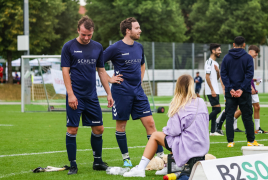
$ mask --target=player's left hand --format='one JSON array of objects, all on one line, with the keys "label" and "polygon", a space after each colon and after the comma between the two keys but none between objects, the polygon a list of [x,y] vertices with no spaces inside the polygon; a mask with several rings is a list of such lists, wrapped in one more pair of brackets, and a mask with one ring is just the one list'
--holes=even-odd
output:
[{"label": "player's left hand", "polygon": [[111,94],[107,95],[108,106],[106,107],[111,108],[113,106],[114,102]]},{"label": "player's left hand", "polygon": [[120,74],[118,75],[114,76],[116,75],[114,75],[110,78],[109,83],[114,83],[121,84],[121,83],[124,79],[120,77],[124,75]]},{"label": "player's left hand", "polygon": [[236,96],[234,97],[240,97],[242,95],[243,91],[241,89],[237,89],[239,90],[236,90]]}]

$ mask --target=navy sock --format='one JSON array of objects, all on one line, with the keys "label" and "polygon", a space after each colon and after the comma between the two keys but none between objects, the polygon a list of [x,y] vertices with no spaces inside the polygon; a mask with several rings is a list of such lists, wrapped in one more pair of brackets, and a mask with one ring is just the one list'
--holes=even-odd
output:
[{"label": "navy sock", "polygon": [[94,163],[95,164],[99,164],[103,163],[102,158],[102,145],[103,141],[102,138],[102,134],[94,134],[92,131],[91,136],[91,146],[93,151]]},{"label": "navy sock", "polygon": [[67,131],[66,136],[66,146],[69,162],[70,160],[70,166],[74,166],[77,167],[76,160],[76,135],[69,134]]},{"label": "navy sock", "polygon": [[[160,153],[164,153],[163,147],[160,145],[159,144],[156,152],[156,154]],[[147,135],[148,141],[150,139],[151,135]]]},{"label": "navy sock", "polygon": [[116,131],[116,133],[115,133],[118,145],[122,154],[123,160],[127,159],[131,160],[130,159],[128,151],[127,141],[126,134],[127,133],[123,132]]}]

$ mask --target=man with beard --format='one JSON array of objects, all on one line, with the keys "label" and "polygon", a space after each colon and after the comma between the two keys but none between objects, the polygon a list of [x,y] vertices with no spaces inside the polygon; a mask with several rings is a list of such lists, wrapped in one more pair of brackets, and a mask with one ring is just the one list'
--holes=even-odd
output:
[{"label": "man with beard", "polygon": [[216,131],[216,122],[217,114],[221,112],[221,107],[219,101],[219,93],[218,80],[220,77],[219,65],[216,61],[216,58],[219,58],[221,53],[221,49],[220,44],[212,43],[210,45],[210,50],[211,54],[209,59],[206,61],[205,66],[205,71],[206,75],[205,80],[205,93],[207,96],[212,107],[212,111],[209,115],[209,119],[211,120],[211,129],[210,136],[222,136],[224,135],[217,132]]},{"label": "man with beard", "polygon": [[253,110],[252,112],[251,82],[254,74],[254,68],[252,56],[250,55],[244,50],[245,46],[245,40],[243,36],[239,36],[234,39],[233,47],[223,59],[222,63],[221,74],[222,81],[225,87],[226,109],[225,107],[226,117],[226,132],[228,144],[227,147],[234,147],[234,132],[233,127],[234,119],[233,117],[238,105],[242,113],[242,120],[244,124],[245,128],[247,132],[247,146],[264,146],[258,143],[255,139],[254,130],[254,125],[252,119]]},{"label": "man with beard", "polygon": [[[156,129],[149,103],[148,99],[143,90],[141,84],[144,76],[145,68],[144,52],[143,47],[140,43],[136,42],[140,37],[141,32],[140,26],[138,22],[135,18],[131,17],[124,20],[120,23],[120,28],[121,32],[124,36],[124,38],[110,46],[104,51],[104,62],[111,60],[114,66],[114,71],[115,75],[122,75],[123,79],[122,83],[118,84],[114,84],[111,89],[113,100],[114,98],[114,104],[112,108],[112,112],[113,120],[116,120],[116,133],[115,133],[118,144],[121,151],[124,163],[124,166],[132,166],[129,155],[128,150],[126,134],[125,130],[127,122],[129,119],[130,113],[133,120],[140,119],[147,132],[147,138],[149,139],[152,133],[156,131]],[[157,155],[162,158],[163,155],[163,147],[159,145],[157,151]]]}]

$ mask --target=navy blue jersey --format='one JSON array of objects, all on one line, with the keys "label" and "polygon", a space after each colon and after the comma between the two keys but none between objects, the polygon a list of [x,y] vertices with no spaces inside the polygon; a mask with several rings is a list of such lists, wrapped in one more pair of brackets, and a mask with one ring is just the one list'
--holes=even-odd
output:
[{"label": "navy blue jersey", "polygon": [[[201,85],[203,81],[201,77],[199,76],[194,78],[194,82],[196,83],[196,88],[201,88]],[[197,80],[200,82],[195,82]]]},{"label": "navy blue jersey", "polygon": [[75,39],[69,41],[63,46],[61,56],[61,67],[70,67],[70,74],[73,92],[74,92],[75,96],[80,97],[97,97],[96,88],[96,67],[104,67],[103,56],[103,49],[101,44],[95,41],[91,40],[88,44],[84,45],[80,43]]},{"label": "navy blue jersey", "polygon": [[140,43],[136,42],[135,41],[133,45],[129,45],[125,44],[122,40],[120,40],[107,48],[104,52],[104,62],[111,60],[114,66],[114,73],[115,75],[122,74],[123,76],[124,81],[119,84],[113,84],[111,89],[114,92],[122,94],[126,94],[130,95],[140,93],[138,92],[143,92],[141,85],[141,65],[143,65],[145,61],[144,60],[144,53],[142,45]]}]

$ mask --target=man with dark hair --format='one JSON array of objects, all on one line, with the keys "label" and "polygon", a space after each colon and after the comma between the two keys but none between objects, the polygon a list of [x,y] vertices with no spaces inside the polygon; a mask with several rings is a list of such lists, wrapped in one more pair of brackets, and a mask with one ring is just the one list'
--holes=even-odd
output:
[{"label": "man with dark hair", "polygon": [[[263,130],[260,126],[260,107],[259,102],[258,91],[256,90],[254,82],[256,82],[257,86],[261,81],[261,78],[256,78],[258,79],[252,79],[251,84],[251,90],[252,96],[251,94],[252,100],[252,104],[254,111],[254,118],[255,130],[255,134],[268,134],[268,132]],[[252,57],[254,59],[257,57],[260,50],[256,45],[250,45],[248,49],[249,52],[248,52]],[[242,111],[238,110],[235,112],[234,119],[234,128],[237,127],[237,120],[240,116]]]},{"label": "man with dark hair", "polygon": [[212,107],[212,111],[209,115],[209,119],[211,120],[211,129],[210,136],[222,136],[224,135],[216,131],[216,122],[217,114],[221,112],[221,107],[219,101],[219,93],[218,80],[220,77],[219,65],[216,61],[216,58],[219,58],[221,53],[221,49],[220,44],[213,43],[211,44],[210,45],[210,50],[211,54],[209,59],[206,61],[205,66],[205,71],[206,75],[205,82],[205,93],[207,96]]},{"label": "man with dark hair", "polygon": [[[128,119],[129,121],[130,113],[133,120],[140,119],[142,123],[146,130],[148,140],[152,133],[156,131],[156,129],[149,103],[148,99],[143,90],[141,84],[144,76],[145,68],[145,63],[143,46],[139,43],[135,41],[140,38],[141,31],[140,26],[138,22],[135,18],[131,17],[122,21],[120,25],[120,29],[125,38],[115,43],[107,48],[104,52],[104,62],[111,60],[114,66],[114,71],[116,75],[123,74],[124,81],[120,84],[114,84],[111,90],[114,101],[114,105],[112,108],[112,115],[114,120],[116,120],[116,138],[123,157],[124,166],[132,166],[129,155],[128,150],[126,134],[125,130]],[[159,145],[158,147],[157,154],[159,157],[163,157],[163,147]],[[149,161],[146,158],[145,161]]]},{"label": "man with dark hair", "polygon": [[104,68],[103,55],[103,49],[101,44],[95,41],[91,40],[94,30],[94,22],[87,16],[85,16],[80,19],[78,28],[77,29],[79,36],[74,39],[69,41],[63,46],[61,56],[61,62],[63,77],[67,92],[66,97],[67,128],[66,139],[66,144],[67,152],[70,163],[70,169],[67,175],[76,174],[78,170],[76,162],[76,139],[81,113],[83,126],[91,126],[92,131],[91,136],[91,144],[94,158],[93,167],[94,170],[106,170],[108,166],[102,160],[102,136],[104,128],[103,125],[102,114],[96,91],[96,67],[103,86],[107,94],[108,107],[112,107],[113,101],[108,82],[113,83],[117,83],[121,81],[120,77],[109,78]]},{"label": "man with dark hair", "polygon": [[199,97],[200,97],[199,93],[201,88],[201,85],[203,81],[201,76],[199,76],[199,72],[196,72],[196,78],[195,76],[194,81],[196,84],[195,88],[195,92],[198,98]]},{"label": "man with dark hair", "polygon": [[243,115],[242,119],[247,132],[248,146],[264,146],[258,143],[255,139],[254,132],[254,125],[252,119],[252,113],[251,86],[251,81],[253,78],[254,72],[254,68],[252,56],[251,56],[244,50],[245,46],[245,39],[241,36],[234,38],[233,49],[229,50],[228,54],[223,58],[221,70],[221,75],[222,81],[225,87],[226,109],[225,107],[226,117],[226,132],[228,144],[227,147],[234,147],[234,132],[233,128],[234,118],[234,114],[236,110],[238,105]]}]

